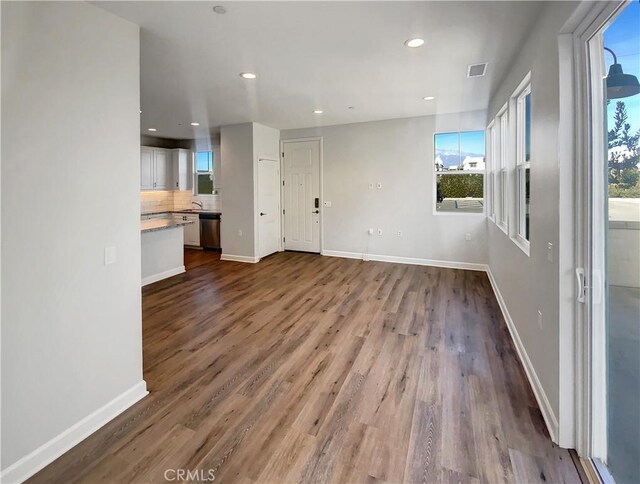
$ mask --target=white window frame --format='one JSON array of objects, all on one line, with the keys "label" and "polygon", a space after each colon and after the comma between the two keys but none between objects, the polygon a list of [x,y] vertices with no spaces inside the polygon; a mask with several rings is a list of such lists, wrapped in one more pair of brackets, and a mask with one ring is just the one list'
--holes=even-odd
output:
[{"label": "white window frame", "polygon": [[[516,221],[513,234],[512,239],[527,255],[530,255],[530,242],[526,236],[526,171],[531,169],[530,160],[526,161],[526,96],[531,95],[531,86],[530,73],[524,78],[512,96],[515,106],[515,123],[516,141],[515,146],[516,150],[514,178],[516,183],[515,198],[515,209]],[[529,230],[529,239],[531,235],[531,224]]]},{"label": "white window frame", "polygon": [[[471,132],[485,131],[481,129],[474,130],[458,131],[451,131],[433,132],[433,160],[432,169],[434,174],[433,179],[433,215],[442,216],[486,216],[486,173],[487,155],[485,152],[485,170],[469,170],[465,171],[461,170],[445,171],[437,171],[435,166],[436,148],[436,136],[440,134],[461,134]],[[439,174],[459,176],[460,175],[465,175],[478,174],[483,176],[483,208],[481,212],[462,212],[440,211],[437,210],[437,179]],[[486,144],[486,132],[485,134],[485,146]]]},{"label": "white window frame", "polygon": [[497,118],[499,121],[499,146],[498,163],[499,169],[496,174],[496,184],[498,192],[498,205],[499,209],[497,219],[497,225],[507,236],[509,231],[509,189],[508,191],[509,183],[508,157],[509,151],[509,123],[508,102],[501,109],[498,113]]},{"label": "white window frame", "polygon": [[[192,151],[192,168],[193,188],[192,192],[195,197],[216,197],[220,194],[216,192],[220,189],[219,182],[219,171],[218,164],[220,156],[220,149],[214,146],[208,149],[196,150]],[[212,170],[209,172],[197,172],[196,155],[199,152],[205,152],[208,151],[212,153]],[[200,194],[197,192],[198,188],[198,176],[206,173],[210,173],[213,178],[213,188],[215,193],[209,194]]]},{"label": "white window frame", "polygon": [[495,209],[495,203],[494,188],[495,184],[494,179],[494,173],[496,146],[496,138],[495,118],[489,124],[485,132],[485,142],[486,146],[485,151],[485,190],[484,194],[485,202],[485,211],[489,219],[495,223],[496,218]]}]

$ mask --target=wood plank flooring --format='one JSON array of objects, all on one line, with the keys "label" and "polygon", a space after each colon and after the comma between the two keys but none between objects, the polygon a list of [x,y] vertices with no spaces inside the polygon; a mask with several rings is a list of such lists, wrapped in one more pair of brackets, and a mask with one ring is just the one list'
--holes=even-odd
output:
[{"label": "wood plank flooring", "polygon": [[552,444],[485,274],[478,272],[341,259],[298,253],[278,253],[255,265],[220,261],[216,253],[186,251],[187,272],[143,289],[144,376],[151,394],[34,476],[31,482],[163,482],[178,475],[170,469],[199,472],[188,480],[204,481],[215,474],[215,482],[313,483],[330,482],[492,483],[581,482],[568,452]]}]

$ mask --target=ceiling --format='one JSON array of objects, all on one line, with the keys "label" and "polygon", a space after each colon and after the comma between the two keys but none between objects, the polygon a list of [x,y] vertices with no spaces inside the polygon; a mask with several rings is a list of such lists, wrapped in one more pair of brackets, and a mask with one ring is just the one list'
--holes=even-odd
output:
[{"label": "ceiling", "polygon": [[[221,125],[253,121],[281,129],[306,127],[485,109],[511,61],[540,13],[544,2],[507,1],[429,2],[227,2],[219,0],[215,2],[93,2],[98,6],[141,26],[141,132],[165,138],[194,139],[218,132]],[[486,76],[470,79],[466,77],[468,64],[489,62]],[[403,42],[414,37],[422,37],[426,42],[421,48],[409,49]],[[247,71],[257,73],[257,80],[245,80],[238,75]],[[214,5],[223,5],[228,13],[220,15],[213,12]],[[421,100],[426,96],[435,96],[433,101]],[[322,115],[312,113],[316,109],[324,110]],[[191,127],[190,122],[199,122],[201,126]],[[156,128],[157,132],[149,133],[147,128]]]}]

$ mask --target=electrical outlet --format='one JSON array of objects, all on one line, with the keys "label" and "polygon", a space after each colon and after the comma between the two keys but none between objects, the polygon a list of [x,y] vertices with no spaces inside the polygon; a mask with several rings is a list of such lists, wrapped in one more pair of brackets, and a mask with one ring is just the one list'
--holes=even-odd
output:
[{"label": "electrical outlet", "polygon": [[238,233],[237,231],[239,237],[242,237],[243,236],[243,232],[240,228],[238,231]]},{"label": "electrical outlet", "polygon": [[397,237],[401,237],[403,236],[403,232],[402,230],[398,230],[397,235]]},{"label": "electrical outlet", "polygon": [[465,240],[467,241],[471,241],[472,238],[471,233],[465,233]]},{"label": "electrical outlet", "polygon": [[368,230],[368,234],[371,235],[375,234],[374,233],[374,229],[373,228],[369,228]]},{"label": "electrical outlet", "polygon": [[382,236],[383,234],[383,232],[381,228],[378,228],[377,230],[377,234],[378,236]]},{"label": "electrical outlet", "polygon": [[538,310],[538,316],[537,320],[539,328],[542,328],[543,324],[543,315],[541,310]]},{"label": "electrical outlet", "polygon": [[377,182],[377,188],[380,189],[382,188],[382,182]]},{"label": "electrical outlet", "polygon": [[553,262],[553,244],[550,242],[548,242],[547,245],[547,259],[549,262]]},{"label": "electrical outlet", "polygon": [[111,246],[113,247],[106,247],[104,251],[104,264],[106,265],[110,265],[115,263],[117,259],[116,248],[116,247]]}]

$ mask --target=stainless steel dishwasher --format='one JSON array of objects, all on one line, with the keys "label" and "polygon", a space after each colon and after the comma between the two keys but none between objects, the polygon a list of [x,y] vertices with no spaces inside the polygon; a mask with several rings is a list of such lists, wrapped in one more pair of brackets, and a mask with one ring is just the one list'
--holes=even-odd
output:
[{"label": "stainless steel dishwasher", "polygon": [[214,249],[221,249],[220,236],[220,231],[221,213],[199,213],[200,231],[200,244],[203,248]]}]

